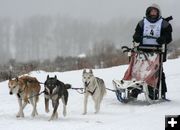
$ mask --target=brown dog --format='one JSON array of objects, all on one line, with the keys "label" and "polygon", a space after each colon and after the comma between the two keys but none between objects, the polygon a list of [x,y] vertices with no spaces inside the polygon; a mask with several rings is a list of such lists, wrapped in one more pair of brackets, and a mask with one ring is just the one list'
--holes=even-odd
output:
[{"label": "brown dog", "polygon": [[10,92],[9,93],[10,95],[15,94],[16,94],[18,98],[19,108],[19,112],[18,112],[16,117],[24,117],[24,115],[23,110],[29,101],[30,100],[31,105],[32,103],[33,109],[32,114],[31,114],[33,118],[36,115],[38,115],[37,110],[36,108],[39,97],[38,95],[40,91],[40,86],[39,82],[36,78],[28,76],[23,76],[19,78],[17,76],[17,78],[12,80],[11,78],[8,83],[8,84]]}]

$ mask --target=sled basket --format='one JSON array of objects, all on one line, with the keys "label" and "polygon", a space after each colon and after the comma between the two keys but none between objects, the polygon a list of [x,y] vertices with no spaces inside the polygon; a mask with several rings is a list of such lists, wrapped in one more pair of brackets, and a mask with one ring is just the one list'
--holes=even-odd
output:
[{"label": "sled basket", "polygon": [[143,47],[139,47],[134,49],[128,49],[132,51],[131,52],[130,60],[128,68],[126,71],[122,80],[113,80],[113,86],[115,87],[117,99],[122,103],[126,103],[137,99],[138,94],[143,93],[144,93],[148,103],[149,103],[153,102],[151,100],[157,99],[159,86],[158,84],[160,77],[160,71],[162,66],[161,59],[162,51],[161,47],[153,46],[147,46]]}]

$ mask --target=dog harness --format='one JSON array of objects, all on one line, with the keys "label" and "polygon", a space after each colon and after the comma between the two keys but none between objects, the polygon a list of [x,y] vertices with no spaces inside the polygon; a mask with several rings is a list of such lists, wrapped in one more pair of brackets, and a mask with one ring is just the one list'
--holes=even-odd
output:
[{"label": "dog harness", "polygon": [[144,19],[144,24],[143,39],[143,45],[158,45],[158,43],[156,41],[157,38],[160,37],[161,33],[161,27],[163,19],[162,18],[157,21],[158,22],[153,23],[149,22],[145,17]]},{"label": "dog harness", "polygon": [[[91,95],[95,95],[94,94],[97,88],[96,86],[95,89],[93,91],[87,90],[87,93],[88,91]],[[90,83],[87,83],[89,84],[85,85],[85,93],[86,91],[86,90],[88,87]]]},{"label": "dog harness", "polygon": [[95,92],[97,88],[97,86],[93,91],[92,93],[89,89],[88,92],[92,95],[94,95]]},{"label": "dog harness", "polygon": [[17,94],[18,98],[21,98],[21,94],[26,90],[24,89],[28,86],[27,85],[22,89],[24,90],[21,90],[19,89]]}]

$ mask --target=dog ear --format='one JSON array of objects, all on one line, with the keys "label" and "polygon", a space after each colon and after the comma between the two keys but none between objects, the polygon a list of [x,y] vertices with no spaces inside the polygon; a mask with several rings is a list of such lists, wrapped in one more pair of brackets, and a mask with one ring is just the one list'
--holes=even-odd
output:
[{"label": "dog ear", "polygon": [[57,78],[56,74],[54,78],[57,79]]},{"label": "dog ear", "polygon": [[18,77],[17,78],[16,76],[15,81],[19,82],[17,81],[19,80]]},{"label": "dog ear", "polygon": [[89,71],[92,75],[93,73],[92,69],[91,68]]},{"label": "dog ear", "polygon": [[11,76],[8,76],[8,79],[9,81],[13,79],[12,78]]},{"label": "dog ear", "polygon": [[8,80],[12,80],[12,72],[10,71],[8,76]]},{"label": "dog ear", "polygon": [[47,79],[49,79],[49,75],[47,75]]},{"label": "dog ear", "polygon": [[86,69],[84,69],[83,72],[83,74],[86,73]]}]

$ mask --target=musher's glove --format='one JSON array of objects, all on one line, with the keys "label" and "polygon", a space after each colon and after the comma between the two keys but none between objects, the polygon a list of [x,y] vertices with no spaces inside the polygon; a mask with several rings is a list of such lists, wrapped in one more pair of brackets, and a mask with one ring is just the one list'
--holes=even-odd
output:
[{"label": "musher's glove", "polygon": [[143,42],[142,41],[142,37],[140,36],[133,36],[133,40],[137,43]]},{"label": "musher's glove", "polygon": [[166,38],[162,36],[158,38],[157,38],[156,42],[161,45],[164,44],[165,44],[166,40]]}]

